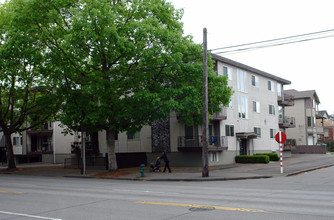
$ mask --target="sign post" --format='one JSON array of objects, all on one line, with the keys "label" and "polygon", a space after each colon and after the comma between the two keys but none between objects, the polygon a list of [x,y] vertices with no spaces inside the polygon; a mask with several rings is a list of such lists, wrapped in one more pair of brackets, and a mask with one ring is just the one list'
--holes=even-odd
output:
[{"label": "sign post", "polygon": [[283,172],[283,154],[282,156],[283,149],[282,144],[285,143],[286,139],[286,134],[280,131],[275,135],[275,139],[280,145],[280,159],[281,175]]}]

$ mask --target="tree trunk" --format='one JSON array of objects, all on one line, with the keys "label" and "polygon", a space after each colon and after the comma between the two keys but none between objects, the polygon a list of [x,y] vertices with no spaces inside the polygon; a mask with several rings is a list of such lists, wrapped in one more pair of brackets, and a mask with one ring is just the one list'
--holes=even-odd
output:
[{"label": "tree trunk", "polygon": [[13,148],[11,138],[11,133],[7,131],[4,131],[5,136],[6,140],[7,157],[8,169],[9,170],[14,170],[16,169],[16,165],[15,162]]},{"label": "tree trunk", "polygon": [[108,156],[109,166],[109,170],[110,172],[115,171],[118,169],[117,164],[115,149],[115,138],[116,132],[111,130],[106,130],[107,136],[107,148]]}]

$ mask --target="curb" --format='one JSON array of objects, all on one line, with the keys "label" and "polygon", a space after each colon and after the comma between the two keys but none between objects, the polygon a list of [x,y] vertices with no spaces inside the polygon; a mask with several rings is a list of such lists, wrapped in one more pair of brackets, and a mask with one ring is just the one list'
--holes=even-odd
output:
[{"label": "curb", "polygon": [[297,172],[290,173],[284,176],[287,177],[298,175],[303,173],[312,171],[325,168],[334,166],[334,164],[328,164],[330,165],[325,165],[317,167],[306,169],[299,171],[295,171]]}]

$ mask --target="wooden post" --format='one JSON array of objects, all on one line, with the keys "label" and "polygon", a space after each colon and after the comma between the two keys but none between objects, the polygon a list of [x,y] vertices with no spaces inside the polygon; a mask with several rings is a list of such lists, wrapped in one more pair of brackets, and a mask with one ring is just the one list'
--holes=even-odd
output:
[{"label": "wooden post", "polygon": [[205,27],[203,30],[203,130],[202,134],[203,138],[202,157],[203,166],[202,171],[202,177],[209,177],[208,158],[208,140],[209,136],[208,121],[208,82],[207,51],[207,30]]}]

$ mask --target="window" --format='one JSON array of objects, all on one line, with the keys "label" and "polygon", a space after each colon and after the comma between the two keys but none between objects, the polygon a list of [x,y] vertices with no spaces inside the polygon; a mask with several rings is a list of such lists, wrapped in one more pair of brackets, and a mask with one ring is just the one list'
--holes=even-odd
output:
[{"label": "window", "polygon": [[255,101],[253,101],[253,112],[261,113],[260,112],[260,103]]},{"label": "window", "polygon": [[132,139],[130,140],[135,139],[140,139],[140,132],[138,131],[133,133],[128,133],[127,135],[128,139]]},{"label": "window", "polygon": [[311,120],[315,117],[307,117],[307,123],[308,127],[313,127],[312,121],[314,120]]},{"label": "window", "polygon": [[234,125],[225,125],[226,136],[234,136]]},{"label": "window", "polygon": [[224,66],[223,67],[223,75],[228,77],[228,80],[232,80],[232,69],[228,67]]},{"label": "window", "polygon": [[278,106],[278,109],[279,119],[283,119],[283,107],[282,106]]},{"label": "window", "polygon": [[233,108],[233,97],[232,95],[229,103],[228,106],[229,108]]},{"label": "window", "polygon": [[239,118],[246,118],[244,119],[248,118],[248,114],[247,101],[247,97],[245,96],[240,96],[239,94],[238,99],[238,108]]},{"label": "window", "polygon": [[185,126],[185,138],[188,139],[193,139],[194,137],[193,126]]},{"label": "window", "polygon": [[238,69],[237,72],[237,90],[241,92],[247,93],[247,73],[245,71]]},{"label": "window", "polygon": [[212,152],[211,155],[211,161],[214,162],[218,162],[219,160],[217,153],[218,152]]},{"label": "window", "polygon": [[275,106],[271,105],[269,105],[269,114],[274,115],[275,115]]},{"label": "window", "polygon": [[261,128],[258,127],[254,127],[254,133],[255,133],[259,136],[257,137],[261,137]]},{"label": "window", "polygon": [[279,83],[277,83],[277,91],[278,97],[282,97],[282,85]]},{"label": "window", "polygon": [[274,83],[272,81],[268,81],[268,90],[270,91],[274,91]]},{"label": "window", "polygon": [[13,145],[22,145],[22,137],[13,137]]},{"label": "window", "polygon": [[259,78],[257,76],[253,75],[252,76],[252,86],[260,87],[259,86]]},{"label": "window", "polygon": [[274,129],[270,129],[270,138],[275,138],[276,132],[276,130]]}]

